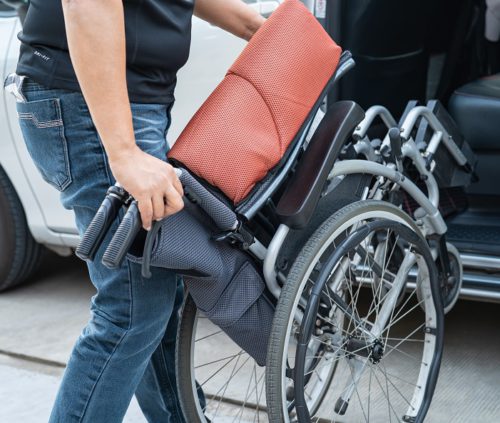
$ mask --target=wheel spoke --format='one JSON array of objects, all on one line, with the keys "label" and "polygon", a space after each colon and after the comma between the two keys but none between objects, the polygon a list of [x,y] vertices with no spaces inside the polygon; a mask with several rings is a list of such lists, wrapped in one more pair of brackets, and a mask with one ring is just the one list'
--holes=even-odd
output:
[{"label": "wheel spoke", "polygon": [[[368,423],[369,421],[365,412],[357,386],[359,382],[361,376],[358,376],[358,380],[356,382],[355,377],[355,376],[351,367],[349,366],[350,372],[351,370],[351,375],[352,383],[353,383],[357,398],[360,404],[361,409],[366,422]],[[360,372],[364,371],[363,370],[366,365],[366,361],[364,364],[363,362],[363,367]],[[349,402],[349,399],[347,399],[347,402]]]},{"label": "wheel spoke", "polygon": [[[236,368],[238,364],[240,359],[243,356],[239,355],[234,365],[230,375],[228,379],[218,391],[213,395],[212,399],[216,399],[219,394],[220,394],[216,410],[214,414],[214,416],[218,416],[218,411],[225,395],[230,382],[232,379],[243,366],[245,363],[236,371]],[[223,391],[222,393],[220,392]]]},{"label": "wheel spoke", "polygon": [[195,366],[195,370],[196,369],[203,367],[223,361],[231,359],[231,360],[235,358],[240,355],[246,354],[246,352],[242,350],[237,354],[232,355],[228,356],[215,360],[201,364],[202,365]]},{"label": "wheel spoke", "polygon": [[202,337],[195,340],[195,342],[198,342],[208,338],[214,336],[218,334],[223,333],[223,332],[224,331],[221,330],[217,331],[208,335],[206,335]]},{"label": "wheel spoke", "polygon": [[[385,376],[386,380],[387,381],[388,381],[397,392],[408,405],[414,410],[414,408],[411,404],[410,402],[401,392],[396,386],[390,379],[385,371],[385,369],[385,366],[381,366],[377,366],[377,369]],[[381,367],[383,367],[384,369],[384,370],[381,370]]]},{"label": "wheel spoke", "polygon": [[[230,364],[232,360],[233,360],[237,357],[244,354],[238,354],[240,355],[233,356],[233,358],[223,365],[201,384],[199,385],[202,387],[214,377],[221,372],[224,368]],[[248,360],[251,358],[249,357],[246,359]]]},{"label": "wheel spoke", "polygon": [[422,300],[417,303],[410,309],[404,314],[393,321],[389,321],[390,324],[384,328],[383,332],[384,331],[389,329],[397,323],[404,317],[410,313],[414,310],[421,306],[425,301],[426,300]]},{"label": "wheel spoke", "polygon": [[399,417],[397,413],[394,409],[390,401],[388,392],[387,390],[387,395],[382,385],[375,372],[373,374],[374,377],[381,389],[381,391],[386,399],[387,399],[388,407],[389,422],[392,423],[391,410],[393,413],[397,420],[399,420]]}]

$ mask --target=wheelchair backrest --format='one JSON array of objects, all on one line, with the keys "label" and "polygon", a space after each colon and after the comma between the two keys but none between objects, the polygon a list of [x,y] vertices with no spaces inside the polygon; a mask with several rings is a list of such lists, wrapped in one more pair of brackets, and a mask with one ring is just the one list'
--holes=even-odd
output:
[{"label": "wheelchair backrest", "polygon": [[297,0],[286,0],[261,27],[229,70],[225,77],[193,117],[179,137],[169,154],[169,158],[190,170],[193,174],[222,191],[234,205],[240,205],[259,188],[257,184],[265,179],[270,172],[280,166],[291,150],[297,148],[297,143],[303,141],[310,122],[314,116],[333,78],[340,59],[341,50],[302,3]]}]

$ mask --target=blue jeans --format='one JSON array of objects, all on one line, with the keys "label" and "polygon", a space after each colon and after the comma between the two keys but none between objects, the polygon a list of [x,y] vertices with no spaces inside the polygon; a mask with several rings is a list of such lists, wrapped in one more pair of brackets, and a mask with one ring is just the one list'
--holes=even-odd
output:
[{"label": "blue jeans", "polygon": [[[91,318],[78,339],[70,357],[50,418],[51,423],[76,422],[113,423],[122,421],[134,393],[148,422],[184,423],[177,396],[174,353],[179,310],[183,297],[182,281],[172,272],[161,269],[153,269],[153,278],[145,280],[141,276],[140,266],[126,260],[118,270],[110,270],[101,264],[103,251],[119,222],[115,222],[92,263],[88,264],[90,277],[97,291],[91,302]],[[78,229],[81,235],[90,222],[104,197],[108,187],[114,183],[105,152],[82,95],[77,92],[46,88],[26,78],[21,89],[23,99],[18,99],[17,107],[22,132],[31,157],[45,180],[59,190],[63,206],[74,211]],[[168,149],[166,135],[169,124],[169,105],[131,104],[136,143],[146,152],[164,160]]]}]

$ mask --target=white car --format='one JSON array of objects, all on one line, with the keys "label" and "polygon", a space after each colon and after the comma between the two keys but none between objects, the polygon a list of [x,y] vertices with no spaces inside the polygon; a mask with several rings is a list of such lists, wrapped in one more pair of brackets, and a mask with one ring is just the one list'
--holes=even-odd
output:
[{"label": "white car", "polygon": [[[62,255],[70,255],[77,244],[79,239],[72,212],[64,209],[60,204],[57,191],[44,181],[38,173],[27,152],[18,124],[14,98],[0,89],[0,291],[13,287],[28,278],[37,268],[44,246]],[[175,140],[190,118],[223,77],[226,71],[244,46],[243,41],[195,17],[193,17],[191,57],[185,67],[179,72],[176,93],[177,100],[172,113],[173,120],[169,135],[169,142]],[[23,17],[23,6],[18,11],[16,7],[27,2],[18,0],[1,0],[0,5],[0,76],[2,81],[9,74],[15,71],[20,43],[16,37],[22,26],[17,12]],[[266,17],[279,5],[279,0],[244,0]]]}]

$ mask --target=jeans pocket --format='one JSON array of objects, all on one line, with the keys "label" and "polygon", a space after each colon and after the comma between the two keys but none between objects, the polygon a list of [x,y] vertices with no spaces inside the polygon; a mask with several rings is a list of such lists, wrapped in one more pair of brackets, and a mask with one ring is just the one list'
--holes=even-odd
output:
[{"label": "jeans pocket", "polygon": [[17,102],[17,109],[21,130],[29,153],[44,180],[62,192],[69,186],[72,181],[69,159],[67,142],[65,137],[60,102],[59,98],[51,98],[21,103]]}]

